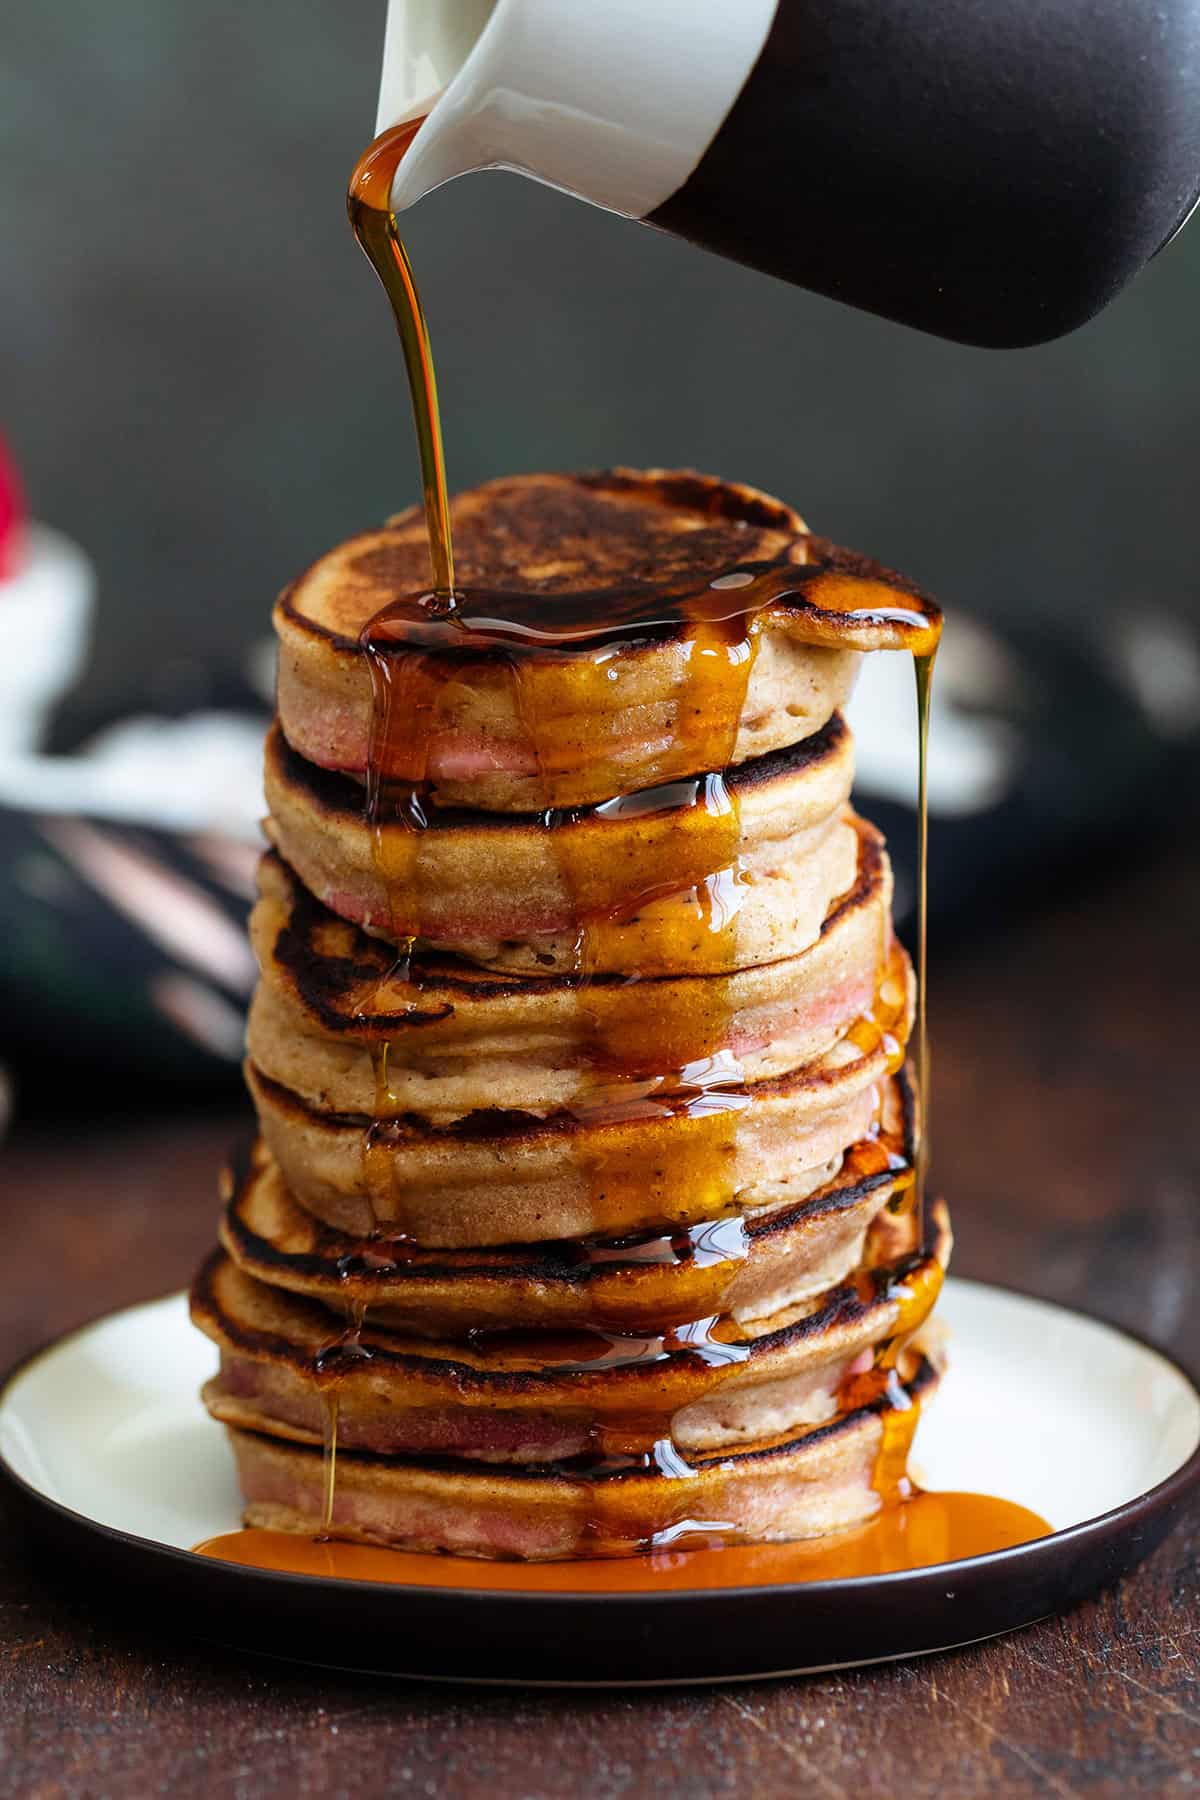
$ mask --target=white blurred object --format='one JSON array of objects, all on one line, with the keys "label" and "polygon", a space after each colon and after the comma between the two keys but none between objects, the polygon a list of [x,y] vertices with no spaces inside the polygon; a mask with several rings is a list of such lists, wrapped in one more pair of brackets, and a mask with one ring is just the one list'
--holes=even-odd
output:
[{"label": "white blurred object", "polygon": [[209,832],[256,841],[265,807],[262,788],[263,719],[242,713],[206,712],[175,720],[144,716],[120,721],[99,734],[75,756],[53,757],[0,749],[0,804],[44,815],[65,814],[188,832]]},{"label": "white blurred object", "polygon": [[30,523],[24,530],[23,556],[15,573],[0,581],[0,757],[33,750],[40,744],[51,708],[77,677],[87,646],[95,587],[93,567],[81,549],[65,535],[42,524]]},{"label": "white blurred object", "polygon": [[274,711],[278,658],[278,642],[273,634],[257,641],[243,657],[242,669],[247,682],[269,710]]},{"label": "white blurred object", "polygon": [[[935,667],[930,713],[929,808],[941,817],[961,817],[987,810],[1005,798],[1016,772],[1020,741],[1018,732],[1004,720],[966,709],[1003,706],[1012,696],[1017,681],[1011,655],[991,633],[975,622],[957,619],[942,644]],[[911,656],[885,651],[866,656],[847,714],[856,738],[857,786],[875,795],[910,806],[916,805],[918,757],[914,671]]]},{"label": "white blurred object", "polygon": [[1122,684],[1131,689],[1150,723],[1166,738],[1185,738],[1200,728],[1200,637],[1193,626],[1184,619],[1146,605],[1138,608],[1135,618],[1115,622],[1105,639],[1109,660]]}]

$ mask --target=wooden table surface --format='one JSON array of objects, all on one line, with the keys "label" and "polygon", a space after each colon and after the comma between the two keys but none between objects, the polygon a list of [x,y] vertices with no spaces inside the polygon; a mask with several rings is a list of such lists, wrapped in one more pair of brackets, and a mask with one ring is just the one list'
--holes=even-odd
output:
[{"label": "wooden table surface", "polygon": [[[235,1796],[266,1800],[318,1796],[897,1796],[1161,1796],[1200,1789],[1197,1576],[1200,1518],[1194,1515],[1134,1577],[1075,1613],[980,1647],[872,1670],[711,1690],[573,1696],[398,1684],[240,1659],[177,1639],[147,1638],[55,1579],[14,1530],[0,1534],[0,1793],[6,1796]],[[1092,1308],[1200,1364],[1200,1146],[1196,1035],[1200,863],[1173,860],[1048,907],[1038,919],[941,958],[932,992],[936,1055],[935,1176],[956,1210],[957,1270]],[[20,1129],[0,1160],[7,1195],[2,1362],[100,1311],[182,1285],[212,1233],[214,1169],[236,1124],[229,1111],[98,1124],[44,1123]]]}]

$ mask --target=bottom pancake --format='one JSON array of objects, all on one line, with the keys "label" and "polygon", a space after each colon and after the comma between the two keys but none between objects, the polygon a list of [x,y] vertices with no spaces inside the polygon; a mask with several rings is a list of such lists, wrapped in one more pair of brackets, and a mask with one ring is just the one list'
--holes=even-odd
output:
[{"label": "bottom pancake", "polygon": [[[654,1547],[721,1541],[749,1542],[815,1538],[859,1524],[879,1510],[881,1499],[873,1484],[886,1419],[895,1416],[889,1401],[881,1400],[790,1439],[684,1464],[600,1470],[554,1468],[504,1469],[338,1451],[331,1518],[324,1515],[325,1471],[321,1450],[237,1429],[229,1430],[243,1492],[246,1524],[422,1551],[492,1558],[540,1561],[627,1554]],[[920,1404],[934,1392],[939,1372],[932,1357],[909,1352],[901,1368],[908,1400]]]}]

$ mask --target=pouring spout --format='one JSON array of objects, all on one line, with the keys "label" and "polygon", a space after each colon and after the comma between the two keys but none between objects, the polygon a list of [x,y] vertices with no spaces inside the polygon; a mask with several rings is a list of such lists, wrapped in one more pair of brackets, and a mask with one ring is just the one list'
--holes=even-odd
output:
[{"label": "pouring spout", "polygon": [[390,0],[378,130],[426,116],[401,162],[392,189],[392,206],[401,211],[437,186],[472,169],[513,169],[624,216],[644,218],[683,185],[720,127],[762,49],[779,0],[604,0],[457,0],[452,8],[433,0]]},{"label": "pouring spout", "polygon": [[458,176],[492,164],[480,147],[477,121],[470,112],[455,105],[455,91],[434,90],[423,103],[415,103],[403,110],[380,111],[379,131],[424,116],[424,120],[397,167],[391,190],[391,204],[393,211],[402,212],[430,192]]},{"label": "pouring spout", "polygon": [[[457,0],[449,8],[440,0],[389,0],[376,124],[376,136],[391,127],[430,115],[469,59],[496,6],[498,0]],[[392,204],[400,211],[436,186],[475,165],[461,154],[448,165],[446,134],[437,131],[439,155],[430,159],[428,138],[418,158],[411,150],[393,187]]]}]

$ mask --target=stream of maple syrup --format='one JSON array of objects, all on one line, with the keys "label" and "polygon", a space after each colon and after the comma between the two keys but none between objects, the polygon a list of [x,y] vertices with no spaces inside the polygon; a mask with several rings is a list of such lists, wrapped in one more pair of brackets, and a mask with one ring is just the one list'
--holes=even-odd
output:
[{"label": "stream of maple syrup", "polygon": [[[749,564],[671,592],[650,584],[547,597],[456,588],[443,447],[429,338],[413,275],[389,205],[393,175],[421,120],[388,131],[371,145],[352,176],[348,205],[353,230],[388,295],[402,342],[414,412],[431,561],[430,591],[398,598],[367,623],[361,638],[374,694],[365,798],[379,883],[388,896],[399,978],[418,984],[412,949],[423,934],[420,845],[434,805],[426,757],[445,691],[480,665],[505,670],[539,775],[543,826],[556,849],[576,920],[569,959],[595,1088],[571,1109],[583,1119],[612,1105],[613,1078],[629,1074],[629,1046],[615,1047],[588,1006],[589,980],[605,959],[606,933],[665,896],[687,891],[692,902],[663,921],[658,951],[669,966],[715,975],[735,967],[740,885],[738,794],[726,780],[764,616],[771,604],[805,591],[806,569],[791,562]],[[906,1472],[919,1407],[901,1381],[898,1361],[938,1296],[943,1270],[919,1249],[885,1280],[898,1316],[871,1369],[842,1385],[841,1407],[874,1406],[883,1427],[874,1476],[882,1511],[865,1526],[816,1542],[680,1550],[561,1564],[522,1565],[410,1554],[330,1539],[251,1529],[208,1540],[200,1553],[261,1568],[433,1586],[551,1592],[742,1586],[895,1572],[1005,1548],[1050,1529],[1027,1509],[987,1496],[917,1492]],[[669,637],[689,647],[675,730],[683,766],[713,772],[688,781],[688,826],[670,866],[649,868],[617,904],[604,897],[609,871],[568,850],[562,784],[571,771],[559,720],[589,715],[589,694],[610,680],[613,646]],[[745,1255],[746,1230],[729,1218],[736,1119],[748,1100],[741,1066],[725,1047],[728,1016],[722,982],[678,984],[674,1007],[654,1025],[665,1051],[637,1104],[697,1123],[686,1165],[670,1174],[698,1197],[707,1235],[735,1225],[716,1250],[722,1260]],[[929,1123],[926,981],[927,746],[930,690],[941,619],[899,604],[889,590],[813,569],[823,609],[900,625],[914,657],[919,732],[916,1047],[921,1109],[914,1176],[898,1200],[915,1212],[920,1247]],[[749,1352],[718,1315],[652,1339],[589,1330],[585,1357],[558,1367],[597,1369],[681,1349],[728,1368]],[[609,1420],[592,1428],[597,1463],[630,1458],[681,1477],[690,1472],[669,1438],[669,1416]],[[325,1398],[325,1525],[332,1521],[337,1459],[339,1378],[355,1359],[371,1355],[358,1305],[343,1332],[316,1358],[317,1381]],[[850,1034],[862,1054],[884,1045],[889,1074],[904,1062],[903,997],[890,970],[890,939],[882,947],[876,1006]],[[369,1196],[390,1180],[388,1040],[375,1046],[376,1116],[364,1135],[363,1178]],[[600,813],[680,805],[680,783],[600,804]],[[558,670],[554,706],[539,705],[529,671]],[[638,1170],[583,1169],[594,1187],[637,1181]],[[859,1283],[877,1295],[881,1272],[865,1271]],[[403,1220],[388,1240],[403,1245]],[[606,793],[620,791],[615,767]]]},{"label": "stream of maple syrup", "polygon": [[391,304],[403,350],[413,410],[435,593],[448,600],[454,591],[453,556],[447,486],[435,373],[426,321],[410,263],[390,209],[390,193],[398,165],[424,120],[419,118],[386,131],[371,144],[353,171],[347,198],[348,217],[357,240],[379,276]]}]

